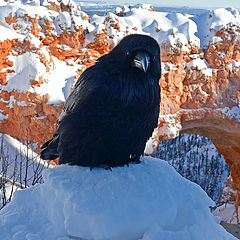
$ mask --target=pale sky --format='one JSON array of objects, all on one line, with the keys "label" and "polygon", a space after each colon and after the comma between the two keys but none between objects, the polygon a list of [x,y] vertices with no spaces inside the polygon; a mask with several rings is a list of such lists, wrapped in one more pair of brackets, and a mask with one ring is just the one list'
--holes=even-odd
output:
[{"label": "pale sky", "polygon": [[145,3],[149,3],[155,6],[163,6],[176,7],[180,7],[185,6],[195,8],[215,8],[224,7],[224,8],[228,7],[232,7],[240,9],[240,0],[189,0],[130,0],[108,0],[110,1],[104,0],[74,0],[79,2],[98,3],[107,3],[112,4],[110,3],[121,4],[130,4]]},{"label": "pale sky", "polygon": [[194,7],[198,8],[199,7],[204,8],[208,8],[225,7],[229,7],[240,8],[240,0],[201,0],[197,1],[191,0],[182,0],[184,1],[178,0],[162,0],[156,1],[158,0],[153,0],[148,2],[152,2],[152,4],[162,6],[183,6]]}]

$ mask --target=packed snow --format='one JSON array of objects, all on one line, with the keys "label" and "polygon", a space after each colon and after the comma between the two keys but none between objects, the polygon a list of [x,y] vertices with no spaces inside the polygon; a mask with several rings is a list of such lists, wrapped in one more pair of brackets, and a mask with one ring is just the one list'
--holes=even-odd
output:
[{"label": "packed snow", "polygon": [[213,70],[214,69],[209,68],[208,65],[207,61],[204,59],[196,58],[191,61],[187,63],[186,62],[186,67],[191,68],[195,68],[199,70],[203,70],[201,71],[207,76],[212,76]]},{"label": "packed snow", "polygon": [[214,217],[210,212],[209,207],[215,204],[200,187],[182,177],[165,161],[148,157],[143,157],[140,164],[132,164],[128,166],[113,168],[111,172],[100,168],[89,169],[85,167],[62,165],[45,171],[43,175],[44,183],[15,193],[13,200],[0,212],[0,239],[9,240],[20,240],[24,239],[33,240],[65,240],[69,239],[120,240],[155,240],[164,239],[173,240],[177,239],[192,240],[232,240],[237,239],[228,233],[224,229],[219,223],[219,219]]},{"label": "packed snow", "polygon": [[[225,203],[227,204],[224,204],[215,209],[212,213],[214,213],[212,214],[219,217],[223,220],[221,221],[227,222],[233,224],[238,224],[236,210],[235,205],[230,203]],[[240,207],[238,207],[238,216],[240,216]]]},{"label": "packed snow", "polygon": [[2,42],[6,40],[6,39],[13,40],[11,39],[16,39],[20,38],[18,39],[24,38],[21,35],[10,29],[6,28],[1,25],[0,24],[0,29],[1,33],[3,33],[5,34],[1,34],[0,37],[0,42]]}]

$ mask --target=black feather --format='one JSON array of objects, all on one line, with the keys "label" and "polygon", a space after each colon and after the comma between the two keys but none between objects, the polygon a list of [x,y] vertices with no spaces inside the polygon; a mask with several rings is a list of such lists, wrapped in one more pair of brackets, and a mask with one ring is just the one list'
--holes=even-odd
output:
[{"label": "black feather", "polygon": [[[131,162],[139,162],[139,159],[144,150],[146,142],[151,136],[154,129],[157,125],[159,112],[160,96],[159,78],[161,74],[160,51],[158,43],[151,37],[143,35],[134,34],[124,38],[120,42],[112,51],[98,59],[97,63],[93,66],[84,71],[76,83],[71,93],[66,101],[64,108],[58,120],[58,127],[52,139],[41,146],[45,148],[40,155],[44,159],[52,159],[59,156],[59,164],[68,163],[72,165],[77,165],[95,167],[105,166],[107,168],[118,166],[122,166]],[[136,54],[141,51],[144,52],[150,56],[150,68],[145,72],[132,66],[131,62]]]},{"label": "black feather", "polygon": [[49,140],[42,145],[41,148],[42,149],[46,148],[53,139],[51,139]]}]

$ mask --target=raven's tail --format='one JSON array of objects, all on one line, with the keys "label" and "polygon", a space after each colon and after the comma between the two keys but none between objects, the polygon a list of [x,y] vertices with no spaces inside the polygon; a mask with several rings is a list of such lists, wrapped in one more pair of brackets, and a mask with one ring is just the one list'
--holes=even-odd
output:
[{"label": "raven's tail", "polygon": [[41,147],[41,149],[44,149],[41,152],[40,157],[44,160],[53,160],[60,156],[59,155],[57,151],[58,143],[58,136],[55,137],[44,143]]}]

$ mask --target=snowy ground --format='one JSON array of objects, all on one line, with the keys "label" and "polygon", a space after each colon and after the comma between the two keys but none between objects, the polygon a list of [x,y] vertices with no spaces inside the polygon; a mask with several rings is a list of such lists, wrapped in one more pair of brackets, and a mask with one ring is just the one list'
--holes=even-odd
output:
[{"label": "snowy ground", "polygon": [[[217,216],[221,217],[222,221],[227,222],[233,224],[237,224],[237,220],[236,211],[234,204],[223,204],[214,210],[213,213],[216,217]],[[238,209],[238,214],[240,217],[240,206]]]},{"label": "snowy ground", "polygon": [[65,240],[69,239],[118,240],[157,240],[161,239],[168,240],[232,240],[236,239],[225,231],[218,221],[210,212],[209,206],[215,204],[200,187],[182,177],[165,161],[148,157],[143,157],[141,164],[115,168],[111,171],[96,168],[91,171],[85,167],[63,165],[44,171],[44,183],[15,193],[14,199],[0,213],[0,239],[9,240]]}]

